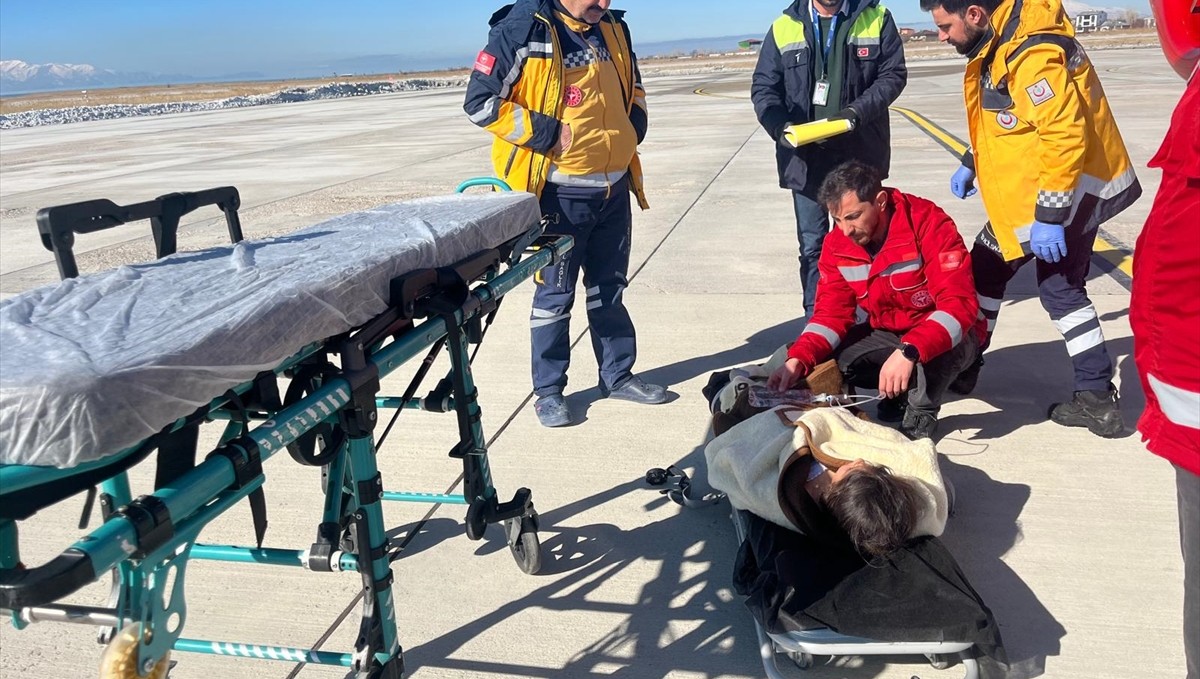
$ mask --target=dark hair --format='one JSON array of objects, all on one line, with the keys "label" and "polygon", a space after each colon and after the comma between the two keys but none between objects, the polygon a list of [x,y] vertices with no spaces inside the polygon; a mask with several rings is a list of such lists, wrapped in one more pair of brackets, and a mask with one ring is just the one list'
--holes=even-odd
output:
[{"label": "dark hair", "polygon": [[922,499],[913,482],[893,475],[887,467],[869,465],[848,472],[845,477],[828,489],[822,501],[848,535],[851,541],[866,559],[884,557],[898,549],[906,543],[916,526]]},{"label": "dark hair", "polygon": [[939,7],[948,13],[963,16],[967,8],[973,5],[979,6],[983,8],[991,15],[1003,0],[920,0],[920,7],[922,11],[931,12]]},{"label": "dark hair", "polygon": [[880,174],[875,168],[857,160],[851,160],[839,165],[828,174],[819,189],[817,198],[820,205],[829,208],[839,205],[844,195],[852,190],[861,201],[871,201],[882,189]]}]

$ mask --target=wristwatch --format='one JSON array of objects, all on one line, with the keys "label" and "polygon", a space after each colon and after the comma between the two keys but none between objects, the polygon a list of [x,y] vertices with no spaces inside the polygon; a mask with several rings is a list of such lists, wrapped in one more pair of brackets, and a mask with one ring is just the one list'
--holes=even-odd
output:
[{"label": "wristwatch", "polygon": [[921,358],[919,350],[914,345],[905,342],[901,344],[900,351],[905,358],[915,363],[919,363]]}]

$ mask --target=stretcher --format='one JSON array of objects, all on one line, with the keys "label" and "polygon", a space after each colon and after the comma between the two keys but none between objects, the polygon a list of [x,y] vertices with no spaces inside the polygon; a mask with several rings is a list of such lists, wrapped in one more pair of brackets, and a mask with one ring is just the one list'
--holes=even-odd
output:
[{"label": "stretcher", "polygon": [[[466,505],[466,536],[478,541],[489,524],[502,524],[512,553],[522,571],[536,573],[541,563],[537,513],[526,487],[502,502],[492,482],[468,346],[480,342],[504,295],[572,248],[570,236],[545,237],[537,200],[530,193],[463,193],[468,186],[503,183],[487,179],[466,181],[455,195],[411,201],[342,216],[272,240],[244,241],[237,215],[240,200],[234,187],[168,196],[126,207],[103,200],[42,209],[37,218],[44,245],[54,253],[64,281],[0,301],[0,609],[17,629],[42,620],[96,625],[105,646],[102,678],[165,677],[171,650],[342,666],[361,679],[393,679],[404,674],[389,564],[396,556],[386,536],[381,501],[406,501]],[[186,638],[185,570],[193,558],[360,575],[364,591],[359,634],[353,651],[344,653],[231,641]],[[386,491],[376,463],[378,413],[391,409],[455,413],[459,437],[449,454],[463,462],[462,495]],[[263,548],[265,462],[284,450],[296,463],[322,468],[324,504],[314,543],[302,549]],[[17,524],[44,508],[87,491],[83,529],[98,493],[101,523],[54,558],[37,566],[22,563]],[[160,260],[79,277],[72,251],[75,235],[149,218]],[[179,217],[210,204],[222,209],[232,244],[196,252],[174,253]],[[198,541],[205,526],[244,498],[250,503],[256,546],[217,546]],[[108,606],[85,607],[62,602],[67,596],[106,576],[113,580]],[[414,379],[400,398],[380,395],[380,379],[424,354]],[[126,470],[153,455],[157,462],[154,492],[133,498]],[[415,396],[422,379],[442,352],[449,354],[449,373],[426,397]],[[198,428],[213,422],[220,430],[219,446],[197,461]]]},{"label": "stretcher", "polygon": [[[963,679],[980,679],[978,661],[968,653],[974,645],[970,642],[941,641],[937,642],[894,642],[874,640],[842,634],[827,628],[789,631],[785,633],[769,632],[756,617],[754,621],[760,656],[768,679],[784,679],[776,661],[780,655],[787,656],[799,669],[810,669],[814,663],[814,656],[924,655],[935,669],[947,669],[957,659],[961,659],[964,667]],[[744,511],[730,508],[737,539],[740,543],[747,538],[749,516]]]},{"label": "stretcher", "polygon": [[[815,656],[924,655],[934,669],[948,669],[957,659],[963,663],[963,679],[980,679],[980,667],[972,652],[973,642],[945,641],[924,641],[906,642],[882,641],[843,634],[828,628],[820,628],[782,632],[768,631],[758,619],[754,617],[755,632],[764,672],[769,679],[785,679],[786,675],[779,668],[778,659],[783,655],[801,670],[813,668]],[[647,471],[646,482],[675,503],[693,509],[721,503],[725,498],[724,494],[710,489],[698,492],[686,472],[674,466],[655,468]],[[750,521],[756,519],[746,511],[730,507],[735,536],[739,544],[747,540]]]},{"label": "stretcher", "polygon": [[[900,554],[896,563],[919,563],[928,568],[933,582],[949,584],[944,591],[919,578],[923,570],[892,566],[891,560],[871,566],[858,559],[851,565],[834,553],[818,551],[830,544],[814,538],[805,541],[800,533],[734,506],[726,494],[710,485],[710,471],[703,467],[698,483],[676,466],[648,470],[645,481],[675,503],[691,509],[725,503],[729,508],[739,550],[733,588],[743,595],[753,619],[763,671],[769,679],[783,679],[778,658],[784,656],[801,669],[812,668],[816,656],[922,655],[937,669],[944,669],[961,660],[964,679],[979,679],[986,668],[979,663],[990,638],[984,635],[957,637],[959,631],[981,629],[970,598],[959,596],[962,588],[970,589],[965,580],[957,583],[953,556],[926,543],[913,553],[918,558],[908,561]],[[713,414],[706,440],[705,461],[710,461],[707,445],[719,434],[730,435],[732,428],[745,426],[755,416],[773,417],[772,409],[842,408],[865,420],[863,406],[881,397],[848,394],[841,373],[832,361],[822,364],[793,390],[779,394],[763,387],[767,377],[786,360],[786,346],[761,365],[749,365],[713,374],[703,392]],[[880,580],[856,578],[852,583],[881,592],[879,598],[840,598],[838,586],[860,571],[887,574]],[[928,613],[939,605],[934,601],[916,617],[908,613],[919,595],[963,603],[950,616]],[[849,612],[855,601],[868,601],[867,614],[857,616]],[[887,640],[848,633],[882,629]],[[954,488],[943,480],[949,512],[954,504]],[[750,466],[737,472],[750,477],[760,473]],[[947,616],[955,618],[955,625],[937,629]],[[916,632],[907,621],[924,617]],[[847,565],[819,569],[820,563]],[[755,451],[742,449],[746,457],[755,457]],[[824,616],[831,609],[841,611],[837,616]],[[864,618],[871,618],[870,627],[862,627]],[[763,441],[764,445],[778,445],[777,441]],[[797,592],[803,585],[812,591]],[[782,537],[793,534],[799,541]]]}]

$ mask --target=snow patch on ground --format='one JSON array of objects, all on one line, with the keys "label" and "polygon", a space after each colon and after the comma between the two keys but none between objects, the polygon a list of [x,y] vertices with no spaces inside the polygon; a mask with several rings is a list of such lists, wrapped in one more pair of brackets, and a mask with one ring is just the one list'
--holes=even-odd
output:
[{"label": "snow patch on ground", "polygon": [[446,88],[463,87],[468,82],[466,77],[437,79],[419,79],[358,83],[332,83],[310,88],[290,88],[267,94],[234,97],[212,101],[127,105],[106,105],[37,110],[0,116],[0,129],[19,128],[131,117],[214,110],[352,97]]}]

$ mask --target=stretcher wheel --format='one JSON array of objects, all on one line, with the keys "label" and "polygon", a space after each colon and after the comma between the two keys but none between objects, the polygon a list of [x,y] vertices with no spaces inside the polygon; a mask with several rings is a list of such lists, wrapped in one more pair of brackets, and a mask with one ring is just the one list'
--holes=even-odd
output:
[{"label": "stretcher wheel", "polygon": [[486,530],[487,524],[486,518],[484,514],[485,508],[485,503],[475,500],[468,504],[465,520],[466,533],[469,539],[474,540],[478,540],[482,538]]},{"label": "stretcher wheel", "polygon": [[536,519],[530,516],[520,518],[520,530],[515,540],[510,542],[510,549],[520,569],[527,574],[535,574],[539,572],[541,567],[541,548],[537,530]]},{"label": "stretcher wheel", "polygon": [[799,669],[806,670],[812,668],[814,664],[814,659],[811,654],[801,651],[789,651],[787,655]]},{"label": "stretcher wheel", "polygon": [[105,648],[101,658],[100,679],[165,679],[170,666],[169,651],[145,673],[140,672],[137,664],[138,648],[137,632],[140,623],[131,623],[120,630]]},{"label": "stretcher wheel", "polygon": [[943,670],[947,669],[953,665],[953,660],[950,656],[942,654],[926,654],[926,656],[929,660],[932,667],[937,670]]}]

